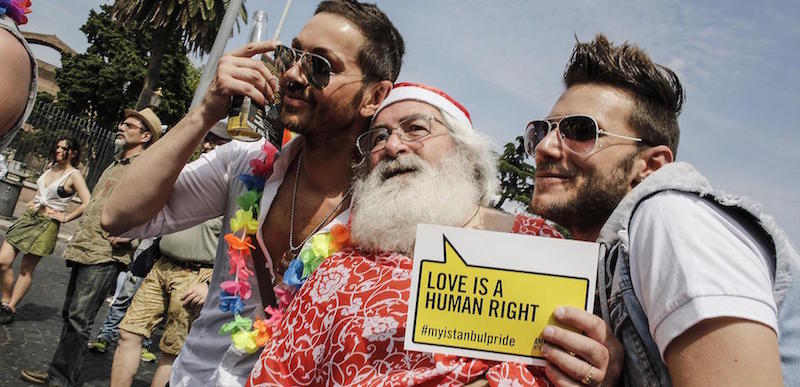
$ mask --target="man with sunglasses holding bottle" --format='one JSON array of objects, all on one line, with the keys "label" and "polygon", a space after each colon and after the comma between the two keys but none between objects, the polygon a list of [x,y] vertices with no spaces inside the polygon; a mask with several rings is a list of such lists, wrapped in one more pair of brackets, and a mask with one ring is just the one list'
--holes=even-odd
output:
[{"label": "man with sunglasses holding bottle", "polygon": [[536,159],[536,182],[531,205],[536,213],[567,226],[575,239],[601,242],[607,249],[599,270],[600,313],[626,347],[625,377],[633,385],[784,385],[800,385],[800,254],[773,220],[759,211],[757,205],[745,198],[717,191],[689,163],[673,162],[679,138],[678,116],[685,98],[679,79],[670,69],[652,62],[644,51],[628,43],[616,47],[600,34],[592,42],[577,44],[564,76],[566,88],[546,119],[530,122],[525,133],[526,149]]},{"label": "man with sunglasses holding bottle", "polygon": [[[125,177],[124,184],[142,189],[115,193],[103,217],[103,224],[107,229],[142,236],[174,232],[220,215],[224,215],[222,236],[230,231],[229,220],[238,208],[236,198],[246,190],[237,177],[250,172],[250,161],[263,155],[265,140],[249,143],[235,141],[220,147],[183,168],[192,153],[211,126],[226,115],[232,95],[246,95],[259,104],[267,104],[279,89],[281,96],[281,121],[299,136],[284,146],[272,167],[260,200],[259,230],[253,243],[264,252],[266,262],[253,262],[257,274],[264,264],[267,270],[249,278],[252,296],[244,301],[243,317],[265,317],[259,285],[271,280],[277,285],[285,268],[311,236],[335,223],[346,222],[356,137],[369,126],[369,120],[390,90],[399,73],[404,49],[402,37],[383,12],[373,5],[349,1],[323,1],[289,47],[281,47],[274,41],[252,43],[221,58],[216,77],[202,103],[173,128],[163,145],[148,149]],[[216,256],[209,294],[200,316],[194,323],[172,370],[170,385],[243,385],[258,356],[237,350],[228,335],[219,335],[220,327],[233,319],[230,313],[220,311],[220,283],[231,278],[226,242],[221,244]],[[261,61],[250,59],[255,55],[273,50],[280,77],[273,76]]]}]

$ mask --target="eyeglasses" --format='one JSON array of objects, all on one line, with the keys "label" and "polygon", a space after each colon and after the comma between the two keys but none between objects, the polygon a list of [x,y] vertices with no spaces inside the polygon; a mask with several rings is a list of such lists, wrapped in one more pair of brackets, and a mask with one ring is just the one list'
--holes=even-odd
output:
[{"label": "eyeglasses", "polygon": [[597,140],[601,135],[605,135],[620,138],[637,142],[643,142],[643,138],[631,137],[617,134],[609,132],[600,128],[597,122],[593,117],[586,115],[572,115],[561,117],[555,117],[544,120],[534,120],[527,124],[524,139],[525,150],[529,155],[533,156],[536,148],[552,130],[557,130],[560,138],[566,146],[570,150],[577,154],[587,154],[601,146]]},{"label": "eyeglasses", "polygon": [[123,130],[137,129],[143,132],[144,132],[148,131],[142,127],[141,127],[124,121],[119,123],[119,126],[121,126],[125,129]]},{"label": "eyeglasses", "polygon": [[374,127],[358,136],[356,140],[357,149],[361,156],[366,156],[371,153],[375,153],[384,149],[388,141],[391,134],[397,135],[400,140],[407,143],[411,142],[420,141],[431,134],[432,122],[437,122],[445,126],[447,125],[437,118],[432,116],[424,115],[413,115],[400,121],[394,129],[386,127]]},{"label": "eyeglasses", "polygon": [[331,75],[347,75],[345,74],[332,72],[332,66],[329,60],[317,54],[281,45],[278,45],[274,51],[276,69],[282,74],[292,67],[296,62],[300,61],[300,66],[310,85],[318,89],[326,87],[329,83]]}]

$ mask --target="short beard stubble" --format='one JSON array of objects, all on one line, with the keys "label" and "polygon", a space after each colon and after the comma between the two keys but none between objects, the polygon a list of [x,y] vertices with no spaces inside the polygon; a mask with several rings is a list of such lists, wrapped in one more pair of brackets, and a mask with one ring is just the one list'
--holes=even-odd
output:
[{"label": "short beard stubble", "polygon": [[[572,197],[562,202],[553,202],[537,205],[535,199],[532,204],[532,209],[534,213],[553,221],[567,228],[583,228],[592,227],[604,224],[619,203],[629,191],[628,176],[633,167],[635,158],[639,154],[638,150],[627,155],[609,175],[602,175],[598,173],[587,176],[585,182],[577,188]],[[546,169],[548,164],[539,164],[539,168]]]},{"label": "short beard stubble", "polygon": [[280,119],[286,129],[305,136],[312,136],[318,134],[328,133],[335,135],[346,131],[341,129],[349,129],[360,118],[359,113],[362,98],[368,85],[362,83],[361,87],[349,101],[329,100],[331,104],[321,104],[309,93],[305,94],[309,105],[305,114],[295,112],[281,104]]}]

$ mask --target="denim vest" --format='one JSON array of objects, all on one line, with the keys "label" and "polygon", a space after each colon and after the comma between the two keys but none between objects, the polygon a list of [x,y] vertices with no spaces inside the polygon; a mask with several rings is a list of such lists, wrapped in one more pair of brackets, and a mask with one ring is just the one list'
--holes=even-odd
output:
[{"label": "denim vest", "polygon": [[766,247],[770,256],[775,262],[775,282],[772,290],[778,311],[779,347],[783,378],[786,386],[800,386],[800,279],[800,253],[771,217],[762,213],[759,205],[746,198],[713,189],[709,183],[694,167],[687,163],[679,162],[666,165],[650,175],[630,192],[618,205],[603,227],[597,241],[606,247],[606,252],[598,267],[598,298],[603,319],[607,322],[625,348],[625,368],[621,384],[635,386],[670,386],[671,381],[668,369],[650,332],[647,316],[637,299],[631,282],[629,260],[629,226],[634,212],[641,202],[662,191],[671,190],[693,193],[717,206],[735,219]]}]

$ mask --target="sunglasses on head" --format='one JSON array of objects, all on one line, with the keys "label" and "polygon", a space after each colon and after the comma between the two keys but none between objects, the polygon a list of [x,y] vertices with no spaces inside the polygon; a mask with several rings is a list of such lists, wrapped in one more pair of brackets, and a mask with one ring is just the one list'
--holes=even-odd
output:
[{"label": "sunglasses on head", "polygon": [[593,117],[586,115],[571,115],[562,117],[555,117],[544,120],[535,120],[528,123],[525,131],[524,142],[526,153],[533,156],[536,148],[552,130],[557,130],[560,138],[566,147],[575,153],[580,154],[588,154],[600,146],[598,140],[601,135],[605,135],[638,142],[643,142],[643,138],[631,137],[612,133],[600,128],[597,122]]},{"label": "sunglasses on head", "polygon": [[282,74],[292,67],[296,62],[300,61],[300,66],[310,85],[316,88],[321,89],[328,85],[331,75],[333,75],[331,63],[325,58],[317,54],[281,45],[279,45],[274,49],[275,64],[278,72]]}]

